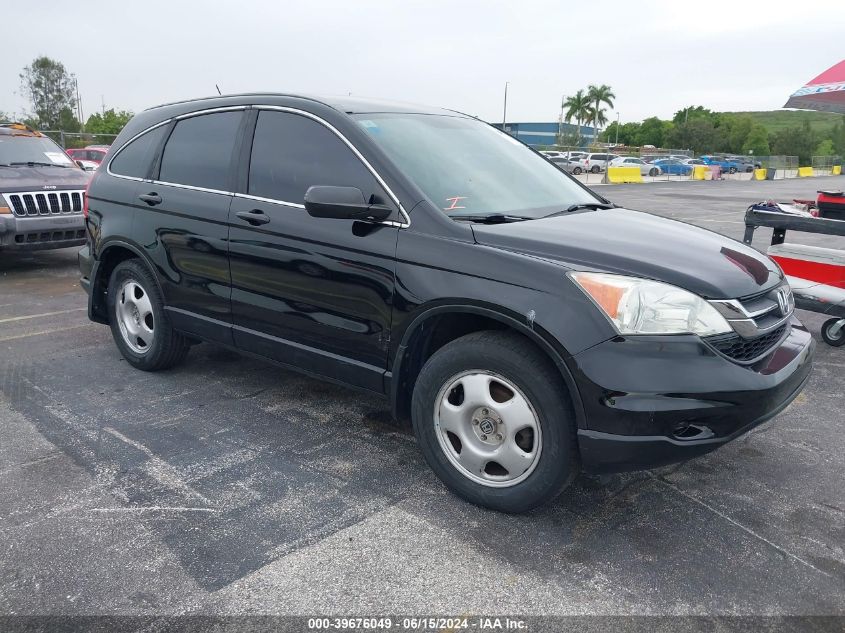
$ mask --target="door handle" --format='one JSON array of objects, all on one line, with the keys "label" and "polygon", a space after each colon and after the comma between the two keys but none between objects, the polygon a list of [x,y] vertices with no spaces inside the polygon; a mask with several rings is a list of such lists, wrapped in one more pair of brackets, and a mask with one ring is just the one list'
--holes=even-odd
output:
[{"label": "door handle", "polygon": [[258,209],[252,209],[254,210],[237,212],[235,215],[239,218],[254,226],[266,224],[270,222],[270,217],[265,214],[262,210]]},{"label": "door handle", "polygon": [[139,199],[147,203],[148,205],[153,206],[160,204],[162,200],[161,196],[154,192],[151,192],[147,194],[138,195]]}]

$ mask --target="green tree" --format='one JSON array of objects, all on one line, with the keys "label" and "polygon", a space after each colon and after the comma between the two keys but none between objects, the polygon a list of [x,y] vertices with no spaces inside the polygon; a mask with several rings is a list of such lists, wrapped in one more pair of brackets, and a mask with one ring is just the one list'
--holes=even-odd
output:
[{"label": "green tree", "polygon": [[575,94],[565,99],[562,104],[564,111],[564,120],[569,124],[573,119],[577,121],[578,130],[578,144],[580,145],[582,131],[581,126],[587,119],[590,113],[590,99],[585,95],[583,90],[578,90]]},{"label": "green tree", "polygon": [[689,106],[676,112],[673,118],[673,123],[678,124],[686,123],[698,119],[705,119],[715,124],[718,118],[718,114],[702,106]]},{"label": "green tree", "polygon": [[724,135],[726,143],[725,150],[732,153],[739,153],[743,151],[743,148],[754,125],[753,119],[750,116],[744,115],[721,119],[719,127],[725,127]]},{"label": "green tree", "polygon": [[809,120],[805,119],[801,127],[791,127],[783,129],[772,135],[770,144],[773,155],[798,155],[800,165],[810,165],[813,153],[820,140],[817,133],[812,129]]},{"label": "green tree", "polygon": [[813,156],[832,156],[836,154],[836,152],[832,139],[824,139],[817,145],[814,151]]},{"label": "green tree", "polygon": [[609,143],[616,143],[618,138],[618,143],[622,145],[633,146],[637,145],[637,139],[642,124],[633,122],[618,124],[615,120],[605,129],[601,136],[602,140]]},{"label": "green tree", "polygon": [[73,110],[75,106],[75,76],[67,71],[62,63],[45,56],[35,58],[30,65],[25,67],[20,75],[22,92],[29,99],[32,111],[30,118],[42,129],[61,129],[62,123],[68,123],[73,116]]},{"label": "green tree", "polygon": [[590,116],[595,130],[596,138],[597,138],[599,126],[607,122],[604,105],[612,109],[616,96],[613,92],[610,86],[603,84],[599,86],[590,84],[587,89],[587,96],[590,103]]},{"label": "green tree", "polygon": [[759,124],[755,124],[751,129],[741,149],[743,154],[747,154],[751,152],[756,156],[768,156],[771,152],[769,144],[769,136],[765,127]]},{"label": "green tree", "polygon": [[132,112],[120,110],[108,109],[103,114],[97,113],[90,115],[85,125],[85,131],[94,134],[100,134],[117,135],[133,116]]},{"label": "green tree", "polygon": [[643,120],[635,141],[638,146],[649,145],[653,145],[656,147],[663,147],[666,126],[666,122],[656,117],[650,117]]},{"label": "green tree", "polygon": [[713,122],[702,118],[697,118],[684,122],[675,124],[666,136],[666,144],[673,148],[682,149],[691,149],[698,153],[707,153],[717,151],[718,139],[718,132]]}]

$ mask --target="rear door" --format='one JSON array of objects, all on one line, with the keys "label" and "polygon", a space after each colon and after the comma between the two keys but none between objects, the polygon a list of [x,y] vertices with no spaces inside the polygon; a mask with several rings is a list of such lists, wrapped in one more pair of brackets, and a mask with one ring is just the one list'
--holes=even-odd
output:
[{"label": "rear door", "polygon": [[297,111],[266,109],[258,111],[251,148],[244,160],[249,166],[247,180],[233,201],[230,216],[230,259],[235,343],[241,348],[331,378],[381,392],[387,363],[398,226],[338,219],[312,218],[303,207],[305,191],[313,185],[354,186],[373,202],[395,205],[369,169],[338,133],[313,116]]},{"label": "rear door", "polygon": [[182,116],[173,125],[155,168],[153,181],[140,188],[137,203],[147,211],[136,216],[136,232],[145,236],[145,246],[158,261],[166,306],[176,327],[204,338],[231,343],[230,279],[228,261],[228,212],[233,197],[235,156],[244,117],[244,108]]}]

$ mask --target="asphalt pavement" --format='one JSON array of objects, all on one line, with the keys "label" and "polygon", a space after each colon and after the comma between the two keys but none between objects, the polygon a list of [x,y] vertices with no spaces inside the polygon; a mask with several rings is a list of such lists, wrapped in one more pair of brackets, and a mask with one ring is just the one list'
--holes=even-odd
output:
[{"label": "asphalt pavement", "polygon": [[[427,468],[410,433],[390,425],[386,402],[306,377],[206,344],[193,348],[184,366],[154,374],[133,370],[119,355],[107,327],[88,322],[73,249],[0,257],[0,615],[19,614],[287,614],[778,615],[845,615],[845,443],[843,407],[845,351],[819,343],[814,372],[805,391],[778,417],[714,453],[680,465],[634,474],[579,478],[555,503],[519,517],[473,507],[449,494]],[[841,185],[839,177],[780,181],[675,182],[601,187],[600,192],[620,204],[693,223],[740,239],[743,209],[757,200],[814,197],[816,189]],[[804,243],[836,246],[835,238],[806,235]],[[822,318],[799,313],[817,338]],[[765,246],[771,231],[760,229],[755,242]]]}]

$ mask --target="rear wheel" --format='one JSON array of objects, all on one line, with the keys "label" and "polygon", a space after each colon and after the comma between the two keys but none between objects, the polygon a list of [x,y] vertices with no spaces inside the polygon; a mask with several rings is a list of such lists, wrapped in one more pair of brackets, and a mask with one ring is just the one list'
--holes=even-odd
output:
[{"label": "rear wheel", "polygon": [[735,167],[730,167],[729,170],[729,174],[734,174],[737,172],[737,168]]},{"label": "rear wheel", "polygon": [[571,172],[575,175],[579,175],[582,174],[582,169],[579,167],[575,167],[574,169],[573,167],[573,172]]},{"label": "rear wheel", "polygon": [[590,172],[594,174],[596,174],[600,173],[601,169],[601,167],[597,165],[595,165],[590,168]]},{"label": "rear wheel", "polygon": [[500,332],[480,332],[464,336],[438,350],[423,367],[414,388],[412,404],[413,427],[426,460],[437,475],[454,493],[473,503],[506,512],[522,512],[553,499],[572,481],[579,469],[579,463],[574,421],[568,397],[557,370],[546,357],[519,335]]},{"label": "rear wheel", "polygon": [[651,168],[648,173],[648,175],[652,177],[656,177],[659,173],[658,169],[656,168]]},{"label": "rear wheel", "polygon": [[845,345],[845,319],[833,318],[826,321],[823,325],[821,331],[821,335],[824,341],[831,346],[838,347]]},{"label": "rear wheel", "polygon": [[117,265],[111,275],[107,298],[107,305],[112,335],[123,356],[132,366],[145,371],[154,371],[171,367],[184,360],[189,348],[189,342],[183,335],[173,330],[164,308],[163,300],[153,276],[139,260],[131,259]]}]

